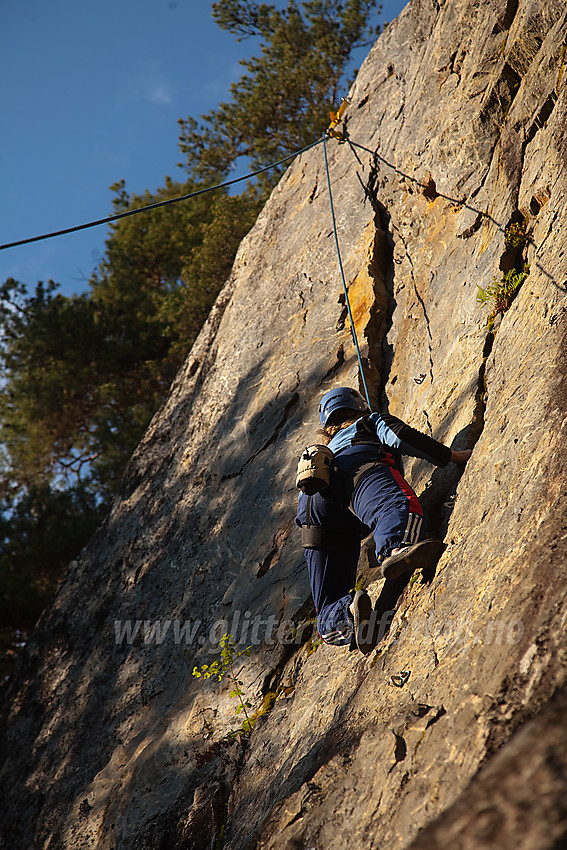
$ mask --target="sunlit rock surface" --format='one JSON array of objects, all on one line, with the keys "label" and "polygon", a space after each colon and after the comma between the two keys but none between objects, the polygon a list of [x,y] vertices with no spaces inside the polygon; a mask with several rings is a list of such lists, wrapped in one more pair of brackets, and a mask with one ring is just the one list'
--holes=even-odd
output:
[{"label": "sunlit rock surface", "polygon": [[[405,470],[447,547],[435,573],[385,588],[363,552],[359,577],[376,602],[384,636],[370,656],[318,644],[300,542],[294,525],[296,457],[316,433],[318,398],[332,385],[358,382],[358,370],[337,262],[322,145],[299,157],[285,174],[238,253],[234,269],[186,363],[132,459],[111,515],[66,575],[54,605],[45,613],[5,696],[1,774],[3,848],[136,850],[344,848],[553,848],[566,832],[567,756],[564,745],[567,605],[566,422],[567,221],[566,9],[563,0],[412,1],[373,47],[351,91],[345,124],[351,144],[328,140],[327,149],[341,252],[372,401],[456,449],[475,447],[465,472],[409,460]],[[218,658],[218,640],[226,631],[252,652],[235,663],[256,727],[242,742],[230,682],[192,677],[193,668]],[[476,293],[526,263],[530,268],[508,310],[489,327]],[[512,224],[527,234],[511,246]],[[394,685],[401,670],[410,674],[402,688]]]}]

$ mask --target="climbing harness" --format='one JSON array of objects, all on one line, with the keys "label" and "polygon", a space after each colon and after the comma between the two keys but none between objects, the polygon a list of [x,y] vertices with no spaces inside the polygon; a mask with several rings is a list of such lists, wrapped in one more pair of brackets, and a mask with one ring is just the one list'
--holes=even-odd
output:
[{"label": "climbing harness", "polygon": [[339,532],[327,527],[317,526],[307,526],[305,525],[301,527],[301,544],[304,549],[320,549],[329,550],[345,548],[349,548],[360,545],[360,536],[355,534],[350,534],[343,531]]},{"label": "climbing harness", "polygon": [[326,445],[315,444],[305,448],[302,453],[298,465],[296,483],[296,487],[304,493],[309,496],[329,486],[333,457],[333,453]]}]

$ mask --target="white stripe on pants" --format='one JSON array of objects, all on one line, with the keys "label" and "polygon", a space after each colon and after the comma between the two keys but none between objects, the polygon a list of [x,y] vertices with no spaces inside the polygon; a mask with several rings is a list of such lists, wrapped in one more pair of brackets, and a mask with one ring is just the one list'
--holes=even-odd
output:
[{"label": "white stripe on pants", "polygon": [[408,521],[402,541],[403,545],[412,545],[418,542],[422,527],[423,517],[416,513],[410,512],[409,514]]}]

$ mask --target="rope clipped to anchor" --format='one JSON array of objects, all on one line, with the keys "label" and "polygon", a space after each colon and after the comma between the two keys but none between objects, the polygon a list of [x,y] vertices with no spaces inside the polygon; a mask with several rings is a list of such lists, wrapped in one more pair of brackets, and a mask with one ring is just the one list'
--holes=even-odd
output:
[{"label": "rope clipped to anchor", "polygon": [[340,141],[345,141],[346,137],[344,133],[335,129],[336,127],[341,121],[349,102],[348,98],[343,98],[339,108],[336,112],[332,111],[330,113],[331,122],[327,130],[327,135]]},{"label": "rope clipped to anchor", "polygon": [[362,383],[368,407],[372,409],[363,367],[362,358],[351,308],[341,255],[333,199],[327,152],[326,141],[328,137],[336,138],[340,141],[346,140],[346,135],[334,129],[341,121],[349,101],[344,97],[340,107],[336,113],[331,112],[331,123],[328,129],[323,135],[323,148],[328,191],[335,244],[342,283],[345,297],[345,301],[350,322],[352,335],[357,355]]}]

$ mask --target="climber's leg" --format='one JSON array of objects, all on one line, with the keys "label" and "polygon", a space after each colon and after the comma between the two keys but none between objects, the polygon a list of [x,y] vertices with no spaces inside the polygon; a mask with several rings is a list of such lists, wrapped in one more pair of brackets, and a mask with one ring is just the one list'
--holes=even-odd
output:
[{"label": "climber's leg", "polygon": [[381,560],[389,556],[392,550],[414,544],[423,538],[425,527],[425,520],[422,507],[416,495],[398,470],[386,465],[381,465],[372,468],[358,481],[353,499],[353,509],[360,520],[372,529],[377,557]]},{"label": "climber's leg", "polygon": [[349,610],[353,598],[352,589],[355,583],[359,549],[327,551],[320,549],[311,549],[305,548],[304,551],[308,569],[312,595],[317,615],[317,629],[324,642],[339,646],[349,645],[353,634],[353,619]]},{"label": "climber's leg", "polygon": [[304,551],[307,564],[312,595],[317,615],[318,632],[325,642],[336,645],[349,645],[353,632],[353,619],[348,607],[352,604],[361,539],[369,532],[347,508],[326,499],[318,493],[310,497],[300,496],[296,522],[306,530],[312,528],[316,535],[309,543],[309,534],[305,534]]},{"label": "climber's leg", "polygon": [[445,544],[440,540],[429,538],[394,551],[389,557],[384,560],[381,566],[381,574],[388,581],[419,568],[430,568],[435,566],[445,548]]},{"label": "climber's leg", "polygon": [[371,526],[375,543],[377,557],[382,560],[381,572],[383,577],[390,580],[415,569],[435,566],[444,548],[442,541],[425,539],[425,520],[422,507],[416,495],[398,470],[384,465],[369,470],[358,482],[353,500],[353,508],[361,520]]}]

